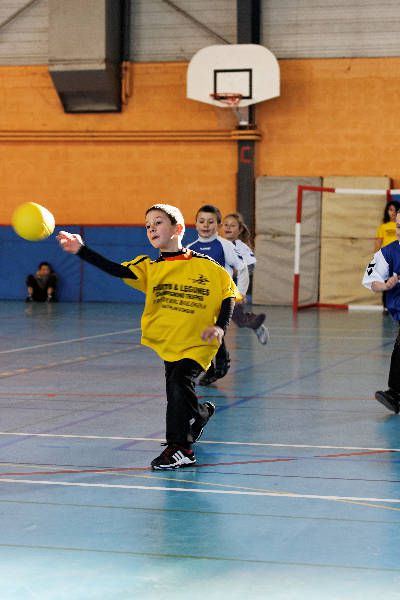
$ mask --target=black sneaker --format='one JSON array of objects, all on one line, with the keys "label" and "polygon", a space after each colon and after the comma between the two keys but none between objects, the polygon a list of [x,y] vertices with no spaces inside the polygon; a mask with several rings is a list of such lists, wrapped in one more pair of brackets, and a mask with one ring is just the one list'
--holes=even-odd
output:
[{"label": "black sneaker", "polygon": [[162,453],[151,462],[151,466],[153,470],[169,470],[192,465],[196,463],[196,458],[193,451],[191,450],[175,444],[168,444]]},{"label": "black sneaker", "polygon": [[400,394],[390,389],[385,391],[377,391],[375,394],[375,398],[388,409],[398,415],[400,408]]},{"label": "black sneaker", "polygon": [[203,403],[209,412],[209,416],[207,420],[201,424],[196,421],[192,424],[191,429],[192,438],[194,443],[198,441],[201,438],[204,428],[208,422],[209,419],[214,415],[215,411],[215,405],[211,402],[207,401]]}]

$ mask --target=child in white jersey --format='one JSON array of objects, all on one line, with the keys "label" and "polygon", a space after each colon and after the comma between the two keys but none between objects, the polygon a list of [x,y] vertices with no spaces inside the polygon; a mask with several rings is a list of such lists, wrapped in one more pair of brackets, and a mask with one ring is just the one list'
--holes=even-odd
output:
[{"label": "child in white jersey", "polygon": [[[256,258],[252,249],[249,245],[250,239],[250,232],[240,213],[236,212],[225,216],[222,225],[224,237],[233,243],[238,252],[243,258],[247,265],[250,277],[253,275],[256,262]],[[261,344],[266,345],[269,340],[269,331],[263,324],[266,318],[265,313],[256,314],[244,311],[244,303],[236,304],[232,318],[236,325],[240,327],[247,327],[253,330]]]}]

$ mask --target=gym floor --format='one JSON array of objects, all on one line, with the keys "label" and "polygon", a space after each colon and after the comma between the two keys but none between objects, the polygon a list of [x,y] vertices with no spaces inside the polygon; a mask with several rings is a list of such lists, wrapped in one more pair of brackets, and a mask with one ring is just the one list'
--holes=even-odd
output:
[{"label": "gym floor", "polygon": [[271,334],[270,344],[262,348],[251,331],[231,326],[226,339],[233,360],[229,374],[215,386],[198,389],[202,398],[216,402],[217,411],[196,448],[197,466],[175,471],[152,472],[148,464],[160,452],[164,434],[165,403],[163,365],[155,354],[140,345],[140,306],[132,304],[29,304],[5,301],[0,304],[1,412],[0,449],[0,600],[110,600],[251,599],[292,600],[400,599],[400,420],[374,400],[374,390],[386,388],[387,372],[396,329],[390,318],[380,313],[343,312],[306,310],[293,319],[290,307],[269,307],[267,320]]}]

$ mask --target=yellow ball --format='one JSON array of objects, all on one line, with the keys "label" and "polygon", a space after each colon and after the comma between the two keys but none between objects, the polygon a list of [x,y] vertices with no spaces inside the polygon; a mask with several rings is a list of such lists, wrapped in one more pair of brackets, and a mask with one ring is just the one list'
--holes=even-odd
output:
[{"label": "yellow ball", "polygon": [[45,239],[53,233],[55,226],[55,220],[53,215],[44,207],[34,202],[27,202],[17,207],[12,216],[12,225],[16,233],[21,237],[29,241],[39,241]]}]

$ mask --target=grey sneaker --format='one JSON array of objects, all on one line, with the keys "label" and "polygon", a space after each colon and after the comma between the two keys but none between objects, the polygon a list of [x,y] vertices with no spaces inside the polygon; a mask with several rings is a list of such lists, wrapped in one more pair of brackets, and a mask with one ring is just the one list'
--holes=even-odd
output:
[{"label": "grey sneaker", "polygon": [[267,345],[270,339],[270,336],[268,328],[266,328],[263,324],[261,325],[255,330],[254,330],[257,337],[259,341],[262,345]]}]

